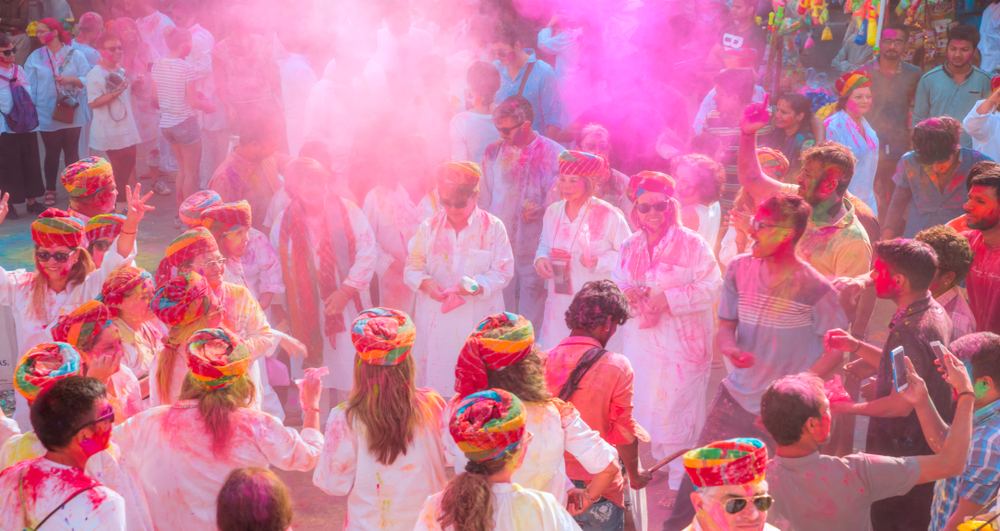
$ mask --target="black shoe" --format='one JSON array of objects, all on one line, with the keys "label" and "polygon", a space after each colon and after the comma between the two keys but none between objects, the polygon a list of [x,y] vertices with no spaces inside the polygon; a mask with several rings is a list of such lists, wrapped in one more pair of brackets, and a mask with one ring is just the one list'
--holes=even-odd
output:
[{"label": "black shoe", "polygon": [[16,209],[14,205],[9,205],[9,209],[5,219],[10,220],[15,220],[19,219],[19,216]]},{"label": "black shoe", "polygon": [[36,201],[35,203],[29,204],[27,205],[26,209],[28,213],[40,214],[46,211],[48,207],[40,202]]}]

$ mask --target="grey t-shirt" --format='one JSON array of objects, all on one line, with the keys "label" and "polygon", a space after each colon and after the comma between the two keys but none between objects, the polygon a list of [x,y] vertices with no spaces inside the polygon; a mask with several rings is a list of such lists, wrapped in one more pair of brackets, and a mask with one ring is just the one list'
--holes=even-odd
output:
[{"label": "grey t-shirt", "polygon": [[868,454],[854,454],[841,458],[817,453],[799,458],[776,457],[768,463],[766,474],[770,495],[776,500],[769,513],[769,520],[773,521],[780,516],[790,522],[787,531],[871,531],[870,507],[875,501],[905,494],[917,483],[921,468],[916,457],[897,458]]}]

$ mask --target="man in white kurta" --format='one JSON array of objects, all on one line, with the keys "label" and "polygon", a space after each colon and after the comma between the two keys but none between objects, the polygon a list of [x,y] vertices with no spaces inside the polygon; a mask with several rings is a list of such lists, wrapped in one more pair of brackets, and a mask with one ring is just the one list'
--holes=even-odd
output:
[{"label": "man in white kurta", "polygon": [[398,181],[394,187],[377,185],[369,192],[364,201],[363,210],[375,235],[378,257],[375,268],[379,281],[379,306],[402,310],[412,314],[415,297],[413,291],[403,281],[403,271],[408,253],[408,244],[416,232],[422,220],[414,203],[406,189]]}]

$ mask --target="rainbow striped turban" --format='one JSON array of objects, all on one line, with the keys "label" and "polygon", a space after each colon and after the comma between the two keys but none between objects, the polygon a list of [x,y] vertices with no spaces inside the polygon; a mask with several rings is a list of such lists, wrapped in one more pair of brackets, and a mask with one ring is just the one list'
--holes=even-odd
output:
[{"label": "rainbow striped turban", "polygon": [[498,458],[514,450],[521,441],[525,431],[526,414],[522,402],[515,396],[501,389],[491,389],[472,394],[461,400],[450,422],[449,430],[458,447],[472,461],[485,461]]},{"label": "rainbow striped turban", "polygon": [[416,333],[414,324],[408,315],[401,311],[381,307],[366,310],[359,314],[351,326],[351,338],[357,352],[362,360],[371,365],[390,366],[397,365],[405,360],[415,340]]},{"label": "rainbow striped turban", "polygon": [[203,254],[218,251],[218,245],[212,233],[204,227],[196,227],[181,234],[168,245],[165,256],[160,263],[156,275],[156,282],[158,286],[169,278],[173,268],[178,267],[185,262]]},{"label": "rainbow striped turban", "polygon": [[31,403],[41,391],[61,379],[79,374],[81,369],[81,360],[79,354],[72,345],[62,342],[47,342],[35,346],[22,356],[15,371],[14,378],[14,384],[18,391]]},{"label": "rainbow striped turban", "polygon": [[440,165],[436,172],[436,180],[438,187],[447,184],[478,187],[482,172],[478,164],[467,161],[451,161]]},{"label": "rainbow striped turban", "polygon": [[790,168],[790,164],[787,158],[779,151],[766,147],[757,147],[757,153],[758,161],[763,172],[775,179],[781,180]]},{"label": "rainbow striped turban", "polygon": [[56,325],[52,329],[51,334],[55,341],[68,343],[79,349],[96,338],[107,328],[112,324],[112,316],[110,311],[104,303],[94,300],[85,302],[70,314],[60,316]]},{"label": "rainbow striped turban", "polygon": [[559,158],[559,174],[574,175],[588,177],[594,177],[604,175],[608,170],[608,163],[603,157],[584,152],[566,150],[560,153]]},{"label": "rainbow striped turban", "polygon": [[69,247],[79,247],[83,241],[85,225],[83,221],[73,217],[67,212],[53,208],[49,208],[44,212],[31,225],[31,231],[32,239],[36,245],[45,248],[64,246]]},{"label": "rainbow striped turban", "polygon": [[251,362],[249,350],[243,341],[236,333],[224,328],[200,329],[189,338],[187,345],[187,364],[193,377],[199,384],[208,389],[222,389],[228,387],[245,374]]},{"label": "rainbow striped turban", "polygon": [[114,183],[114,177],[111,165],[107,160],[99,157],[89,157],[66,166],[61,176],[61,182],[68,192],[70,197],[74,199],[91,196],[100,193]]},{"label": "rainbow striped turban", "polygon": [[631,177],[626,190],[627,197],[633,204],[645,192],[663,193],[669,197],[674,197],[675,182],[673,178],[663,173],[651,171],[644,171]]},{"label": "rainbow striped turban", "polygon": [[189,228],[194,228],[202,225],[201,220],[201,214],[208,208],[222,202],[220,195],[216,192],[212,190],[203,190],[193,194],[183,201],[179,208],[179,219]]},{"label": "rainbow striped turban", "polygon": [[218,308],[219,302],[205,278],[194,272],[181,274],[170,279],[157,290],[151,303],[151,307],[155,315],[166,325],[170,327],[178,327],[188,325],[207,314],[214,308]]},{"label": "rainbow striped turban", "polygon": [[840,97],[846,97],[851,91],[859,88],[870,87],[872,83],[870,76],[867,71],[861,70],[857,70],[843,74],[835,83],[835,89]]},{"label": "rainbow striped turban", "polygon": [[85,225],[85,237],[87,241],[92,242],[101,238],[106,238],[112,240],[118,237],[122,230],[126,217],[118,214],[101,214],[91,218]]},{"label": "rainbow striped turban", "polygon": [[750,484],[763,479],[767,460],[767,449],[761,440],[750,438],[738,438],[713,443],[705,447],[692,450],[684,454],[684,467],[696,488],[717,486]]},{"label": "rainbow striped turban", "polygon": [[[516,314],[506,312],[490,316],[480,322],[476,329],[468,338],[461,351],[456,367],[456,378],[455,389],[459,396],[465,396],[486,389],[488,384],[487,370],[498,370],[515,364],[531,353],[534,345],[534,336],[532,324],[528,319]],[[484,333],[508,324],[514,325],[497,338],[487,338]]]},{"label": "rainbow striped turban", "polygon": [[240,228],[249,228],[251,225],[251,209],[249,203],[245,200],[232,203],[222,203],[214,205],[204,210],[201,215],[201,223],[206,227],[216,236],[221,236]]},{"label": "rainbow striped turban", "polygon": [[152,276],[143,269],[131,266],[123,266],[110,273],[103,284],[101,292],[97,299],[104,303],[109,309],[113,319],[118,317],[119,307],[129,292],[143,283],[147,283],[151,290],[155,287]]}]

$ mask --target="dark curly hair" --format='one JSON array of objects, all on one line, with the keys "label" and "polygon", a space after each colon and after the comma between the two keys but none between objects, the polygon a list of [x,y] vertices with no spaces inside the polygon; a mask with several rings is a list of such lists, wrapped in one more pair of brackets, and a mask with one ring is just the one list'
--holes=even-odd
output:
[{"label": "dark curly hair", "polygon": [[955,284],[966,278],[970,270],[973,259],[973,254],[968,240],[951,227],[946,225],[938,225],[919,232],[915,235],[916,240],[925,243],[935,250],[938,261],[938,270],[955,273]]},{"label": "dark curly hair", "polygon": [[954,118],[947,116],[941,116],[925,120],[916,125],[912,133],[912,143],[917,162],[921,164],[929,164],[946,161],[959,151],[962,128],[961,124]]},{"label": "dark curly hair", "polygon": [[575,296],[569,308],[565,313],[565,321],[568,329],[592,330],[601,325],[606,324],[609,317],[620,326],[624,324],[629,316],[629,304],[623,293],[615,283],[609,280],[588,281]]},{"label": "dark curly hair", "polygon": [[936,253],[930,245],[916,240],[898,238],[891,240],[878,242],[873,245],[874,254],[880,259],[891,269],[893,274],[900,274],[909,280],[911,290],[918,293],[928,289],[936,274],[938,265]]}]

